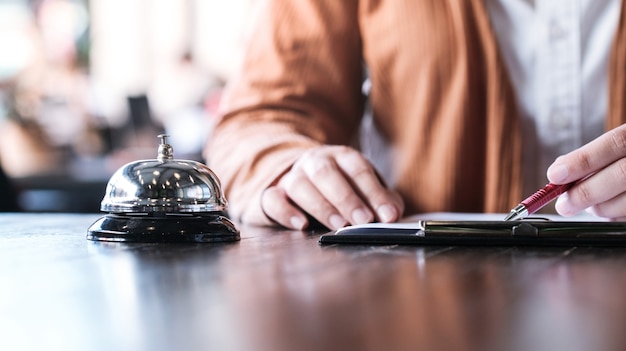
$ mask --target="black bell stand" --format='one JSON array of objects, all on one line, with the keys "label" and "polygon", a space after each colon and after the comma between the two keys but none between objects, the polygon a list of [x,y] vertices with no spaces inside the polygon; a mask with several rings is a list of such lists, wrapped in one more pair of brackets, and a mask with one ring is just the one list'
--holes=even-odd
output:
[{"label": "black bell stand", "polygon": [[185,214],[169,214],[156,212],[148,214],[109,214],[99,219],[90,226],[87,236],[87,240],[114,242],[188,242],[203,243],[240,241],[239,231],[231,221],[221,213]]}]

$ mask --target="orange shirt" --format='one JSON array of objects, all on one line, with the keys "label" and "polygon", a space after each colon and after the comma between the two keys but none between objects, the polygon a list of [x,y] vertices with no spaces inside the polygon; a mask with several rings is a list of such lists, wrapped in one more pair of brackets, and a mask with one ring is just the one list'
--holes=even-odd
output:
[{"label": "orange shirt", "polygon": [[[363,112],[364,99],[361,88],[366,65],[371,81],[370,103],[376,123],[394,150],[393,171],[397,179],[396,187],[405,200],[406,214],[435,211],[506,212],[521,200],[521,152],[523,145],[515,97],[482,0],[363,0],[276,0],[267,2],[259,15],[240,74],[229,83],[221,109],[222,113],[207,146],[206,154],[209,165],[222,180],[233,218],[254,224],[271,224],[260,208],[260,196],[263,190],[291,166],[303,151],[321,144],[351,144],[357,135]],[[623,124],[626,86],[626,33],[624,19],[620,17],[611,64],[608,126]]]}]

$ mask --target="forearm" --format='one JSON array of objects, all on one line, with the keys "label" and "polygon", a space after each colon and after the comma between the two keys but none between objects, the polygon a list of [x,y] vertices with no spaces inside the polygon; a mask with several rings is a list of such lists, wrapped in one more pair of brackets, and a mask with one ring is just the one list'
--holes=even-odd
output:
[{"label": "forearm", "polygon": [[205,153],[210,166],[222,181],[222,185],[229,202],[229,213],[233,218],[249,223],[264,225],[271,223],[260,210],[260,196],[264,189],[275,182],[277,178],[287,170],[303,152],[320,144],[309,138],[288,131],[289,127],[283,124],[274,122],[258,123],[239,123],[239,120],[231,120],[220,124],[207,145]]},{"label": "forearm", "polygon": [[222,102],[220,115],[205,152],[209,164],[223,181],[226,195],[231,204],[231,215],[246,222],[264,224],[268,221],[263,215],[258,201],[260,194],[293,164],[295,160],[307,150],[325,144],[345,144],[351,141],[350,136],[357,132],[363,109],[363,97],[361,93],[362,65],[361,46],[357,16],[357,1],[313,0],[278,0],[268,2],[251,39],[241,71],[229,84]]}]

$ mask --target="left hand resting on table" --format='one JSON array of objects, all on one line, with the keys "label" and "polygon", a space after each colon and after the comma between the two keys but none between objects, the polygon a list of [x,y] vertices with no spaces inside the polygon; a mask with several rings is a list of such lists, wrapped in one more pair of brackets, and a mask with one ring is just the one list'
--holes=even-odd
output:
[{"label": "left hand resting on table", "polygon": [[546,172],[550,182],[557,184],[566,184],[584,178],[557,199],[555,207],[558,213],[565,216],[571,216],[585,209],[598,216],[618,220],[626,220],[626,124],[607,132],[589,143],[567,154],[558,157]]}]

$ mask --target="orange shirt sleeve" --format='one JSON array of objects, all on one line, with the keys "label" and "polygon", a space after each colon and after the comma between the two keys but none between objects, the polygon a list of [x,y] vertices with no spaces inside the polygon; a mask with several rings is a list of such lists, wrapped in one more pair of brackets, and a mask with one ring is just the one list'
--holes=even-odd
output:
[{"label": "orange shirt sleeve", "polygon": [[251,224],[272,224],[261,210],[260,199],[262,192],[287,170],[303,152],[321,144],[349,144],[357,134],[363,110],[363,99],[361,88],[363,77],[362,52],[358,16],[358,2],[354,0],[274,0],[265,2],[260,9],[250,37],[242,66],[238,73],[228,84],[220,110],[220,116],[204,151],[208,163],[221,180],[227,198],[231,217]]}]

